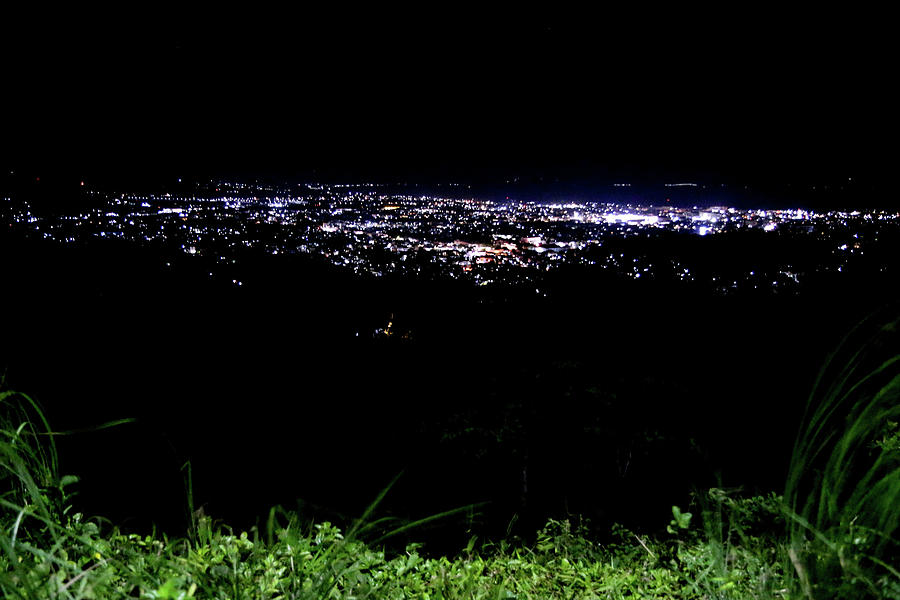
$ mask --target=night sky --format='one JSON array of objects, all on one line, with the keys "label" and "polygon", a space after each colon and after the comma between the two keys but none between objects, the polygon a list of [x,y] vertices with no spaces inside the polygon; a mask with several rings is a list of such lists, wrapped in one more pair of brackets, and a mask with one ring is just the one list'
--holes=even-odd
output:
[{"label": "night sky", "polygon": [[414,11],[301,10],[286,14],[259,10],[185,9],[154,5],[146,10],[16,14],[4,24],[2,162],[12,167],[98,177],[150,178],[178,174],[260,174],[362,179],[422,178],[453,179],[536,172],[565,176],[708,177],[780,181],[852,176],[887,181],[893,164],[892,151],[891,39],[885,15],[861,11],[666,10],[650,8],[584,13],[518,8],[502,14],[451,7]]},{"label": "night sky", "polygon": [[[205,256],[167,258],[153,247],[129,247],[111,239],[74,248],[11,238],[0,240],[9,262],[3,311],[15,327],[0,355],[11,382],[53,408],[53,422],[74,429],[136,415],[141,425],[73,442],[68,465],[85,471],[85,506],[114,518],[155,515],[182,523],[181,464],[194,460],[199,503],[211,501],[211,513],[251,518],[274,503],[300,498],[354,512],[399,471],[409,466],[408,506],[419,507],[421,490],[432,489],[438,503],[497,498],[498,527],[518,504],[518,458],[461,459],[438,440],[447,415],[467,415],[464,401],[491,407],[499,421],[509,405],[524,415],[536,441],[531,493],[547,502],[530,509],[536,518],[569,510],[566,487],[600,518],[667,514],[671,497],[658,491],[659,473],[678,494],[684,481],[715,483],[679,472],[684,455],[706,473],[732,461],[748,485],[777,486],[800,408],[824,354],[855,321],[896,295],[886,277],[814,280],[809,295],[717,297],[689,288],[619,281],[596,270],[549,274],[550,295],[515,289],[490,295],[446,281],[357,278],[300,254],[277,257],[249,250],[233,275],[215,278]],[[414,11],[300,10],[282,14],[251,6],[184,9],[155,3],[144,8],[18,12],[0,17],[0,196],[28,200],[38,214],[118,193],[194,192],[214,178],[341,182],[473,182],[473,193],[521,177],[521,192],[551,181],[567,193],[602,183],[726,182],[751,204],[775,189],[786,204],[814,202],[845,208],[848,202],[900,206],[892,180],[896,169],[895,20],[862,10],[659,10],[650,6],[585,13],[516,8],[500,15],[451,6]],[[673,433],[630,487],[605,488],[615,453],[584,447],[568,432],[581,427],[580,406],[602,406],[593,390],[602,390],[608,423],[642,425],[650,414]],[[776,257],[786,245],[759,246],[756,230],[746,236],[680,237],[678,248],[715,266],[733,259]],[[295,456],[298,434],[310,448],[331,447],[335,430],[348,444],[281,481],[281,463],[266,456]],[[370,332],[396,320],[422,333],[413,346],[386,346]],[[792,195],[825,182],[847,192],[823,199]],[[693,427],[713,458],[698,457],[687,443]],[[258,439],[241,447],[230,437],[235,430]],[[375,449],[379,469],[355,462]],[[163,482],[147,495],[145,472]],[[126,473],[108,494],[110,472]],[[699,195],[724,204],[737,196]],[[755,444],[769,459],[744,451]],[[585,385],[573,388],[570,367]],[[360,471],[345,478],[345,463]]]}]

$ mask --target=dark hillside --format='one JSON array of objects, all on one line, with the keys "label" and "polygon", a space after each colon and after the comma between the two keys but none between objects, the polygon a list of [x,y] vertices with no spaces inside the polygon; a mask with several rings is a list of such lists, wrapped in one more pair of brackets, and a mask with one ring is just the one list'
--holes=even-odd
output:
[{"label": "dark hillside", "polygon": [[182,257],[165,263],[151,253],[109,243],[74,249],[10,239],[4,241],[4,342],[0,357],[11,387],[32,391],[60,430],[86,428],[112,418],[137,417],[136,425],[62,438],[64,470],[83,474],[82,510],[141,525],[181,526],[185,501],[179,466],[191,458],[197,504],[233,523],[251,523],[275,502],[293,506],[297,498],[339,512],[357,513],[398,471],[407,470],[384,507],[403,515],[419,515],[486,499],[493,530],[503,530],[514,512],[530,524],[568,511],[632,524],[662,514],[693,487],[714,485],[719,472],[725,484],[775,489],[782,483],[800,410],[824,356],[855,321],[886,302],[884,290],[837,286],[825,280],[814,295],[725,297],[668,282],[624,282],[581,268],[546,279],[547,297],[529,290],[479,290],[455,283],[357,279],[302,257],[247,256],[230,274],[211,277],[202,257]]}]

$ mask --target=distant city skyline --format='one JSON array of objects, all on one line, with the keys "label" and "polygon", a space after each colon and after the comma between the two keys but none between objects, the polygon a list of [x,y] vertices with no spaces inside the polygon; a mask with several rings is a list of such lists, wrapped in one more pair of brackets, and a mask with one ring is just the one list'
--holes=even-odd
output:
[{"label": "distant city skyline", "polygon": [[[243,287],[242,264],[251,257],[305,255],[359,277],[392,276],[421,280],[465,281],[478,286],[530,288],[540,295],[544,280],[562,269],[582,268],[591,273],[625,279],[703,286],[719,296],[757,290],[780,294],[798,294],[807,282],[857,272],[883,279],[892,277],[895,268],[892,243],[900,226],[900,211],[810,211],[798,208],[777,210],[739,208],[722,203],[723,195],[701,195],[708,185],[686,181],[657,186],[662,195],[636,203],[611,191],[631,188],[626,184],[613,185],[605,201],[565,199],[539,202],[509,196],[499,201],[483,198],[468,185],[448,184],[442,197],[411,184],[402,188],[369,184],[263,184],[231,179],[189,183],[150,193],[105,191],[78,184],[83,207],[51,212],[34,210],[27,199],[14,196],[0,197],[0,226],[14,235],[75,248],[115,240],[151,250],[166,269],[185,256],[203,258],[209,277]],[[694,254],[699,248],[690,237],[715,237],[719,234],[745,249],[723,264],[708,265]],[[692,207],[663,196],[683,190],[699,192]]]}]

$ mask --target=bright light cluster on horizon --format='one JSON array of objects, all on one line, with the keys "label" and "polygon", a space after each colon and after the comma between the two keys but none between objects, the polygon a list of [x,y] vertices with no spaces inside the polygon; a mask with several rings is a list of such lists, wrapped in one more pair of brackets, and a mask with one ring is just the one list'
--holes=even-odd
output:
[{"label": "bright light cluster on horizon", "polygon": [[[607,202],[563,201],[547,202],[441,197],[425,194],[391,193],[360,185],[307,185],[304,190],[284,189],[232,182],[213,182],[193,195],[151,194],[115,194],[103,196],[102,206],[76,215],[35,216],[27,206],[11,213],[9,227],[21,227],[45,239],[74,243],[92,238],[119,239],[178,252],[191,257],[206,257],[223,266],[237,263],[246,251],[276,255],[311,254],[339,268],[378,278],[391,274],[470,280],[479,285],[526,284],[566,263],[594,267],[635,279],[673,277],[679,281],[696,281],[698,271],[675,258],[661,260],[614,250],[623,243],[669,235],[708,237],[756,230],[767,235],[834,239],[832,254],[840,263],[825,268],[842,273],[848,259],[862,255],[877,238],[871,227],[897,227],[900,215],[883,211],[829,211],[746,209],[724,206],[675,207],[668,203],[654,206]],[[762,280],[753,269],[743,274],[711,277],[724,292],[745,285],[787,287],[798,285],[804,276],[793,264],[785,264]]]}]

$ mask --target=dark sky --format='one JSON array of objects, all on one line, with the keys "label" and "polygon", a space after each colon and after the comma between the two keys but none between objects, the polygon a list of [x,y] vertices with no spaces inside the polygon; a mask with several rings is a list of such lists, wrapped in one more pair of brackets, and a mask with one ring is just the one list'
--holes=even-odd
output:
[{"label": "dark sky", "polygon": [[361,13],[349,7],[327,11],[264,12],[249,5],[223,13],[223,4],[211,10],[149,6],[143,9],[15,15],[4,24],[2,161],[13,166],[92,174],[265,173],[289,175],[314,172],[357,177],[432,176],[449,178],[518,171],[639,173],[664,176],[719,174],[745,178],[813,178],[849,174],[885,179],[892,172],[895,150],[894,44],[886,14],[862,12],[706,11],[660,13],[651,6],[592,14],[517,8],[501,15],[454,8]]}]

